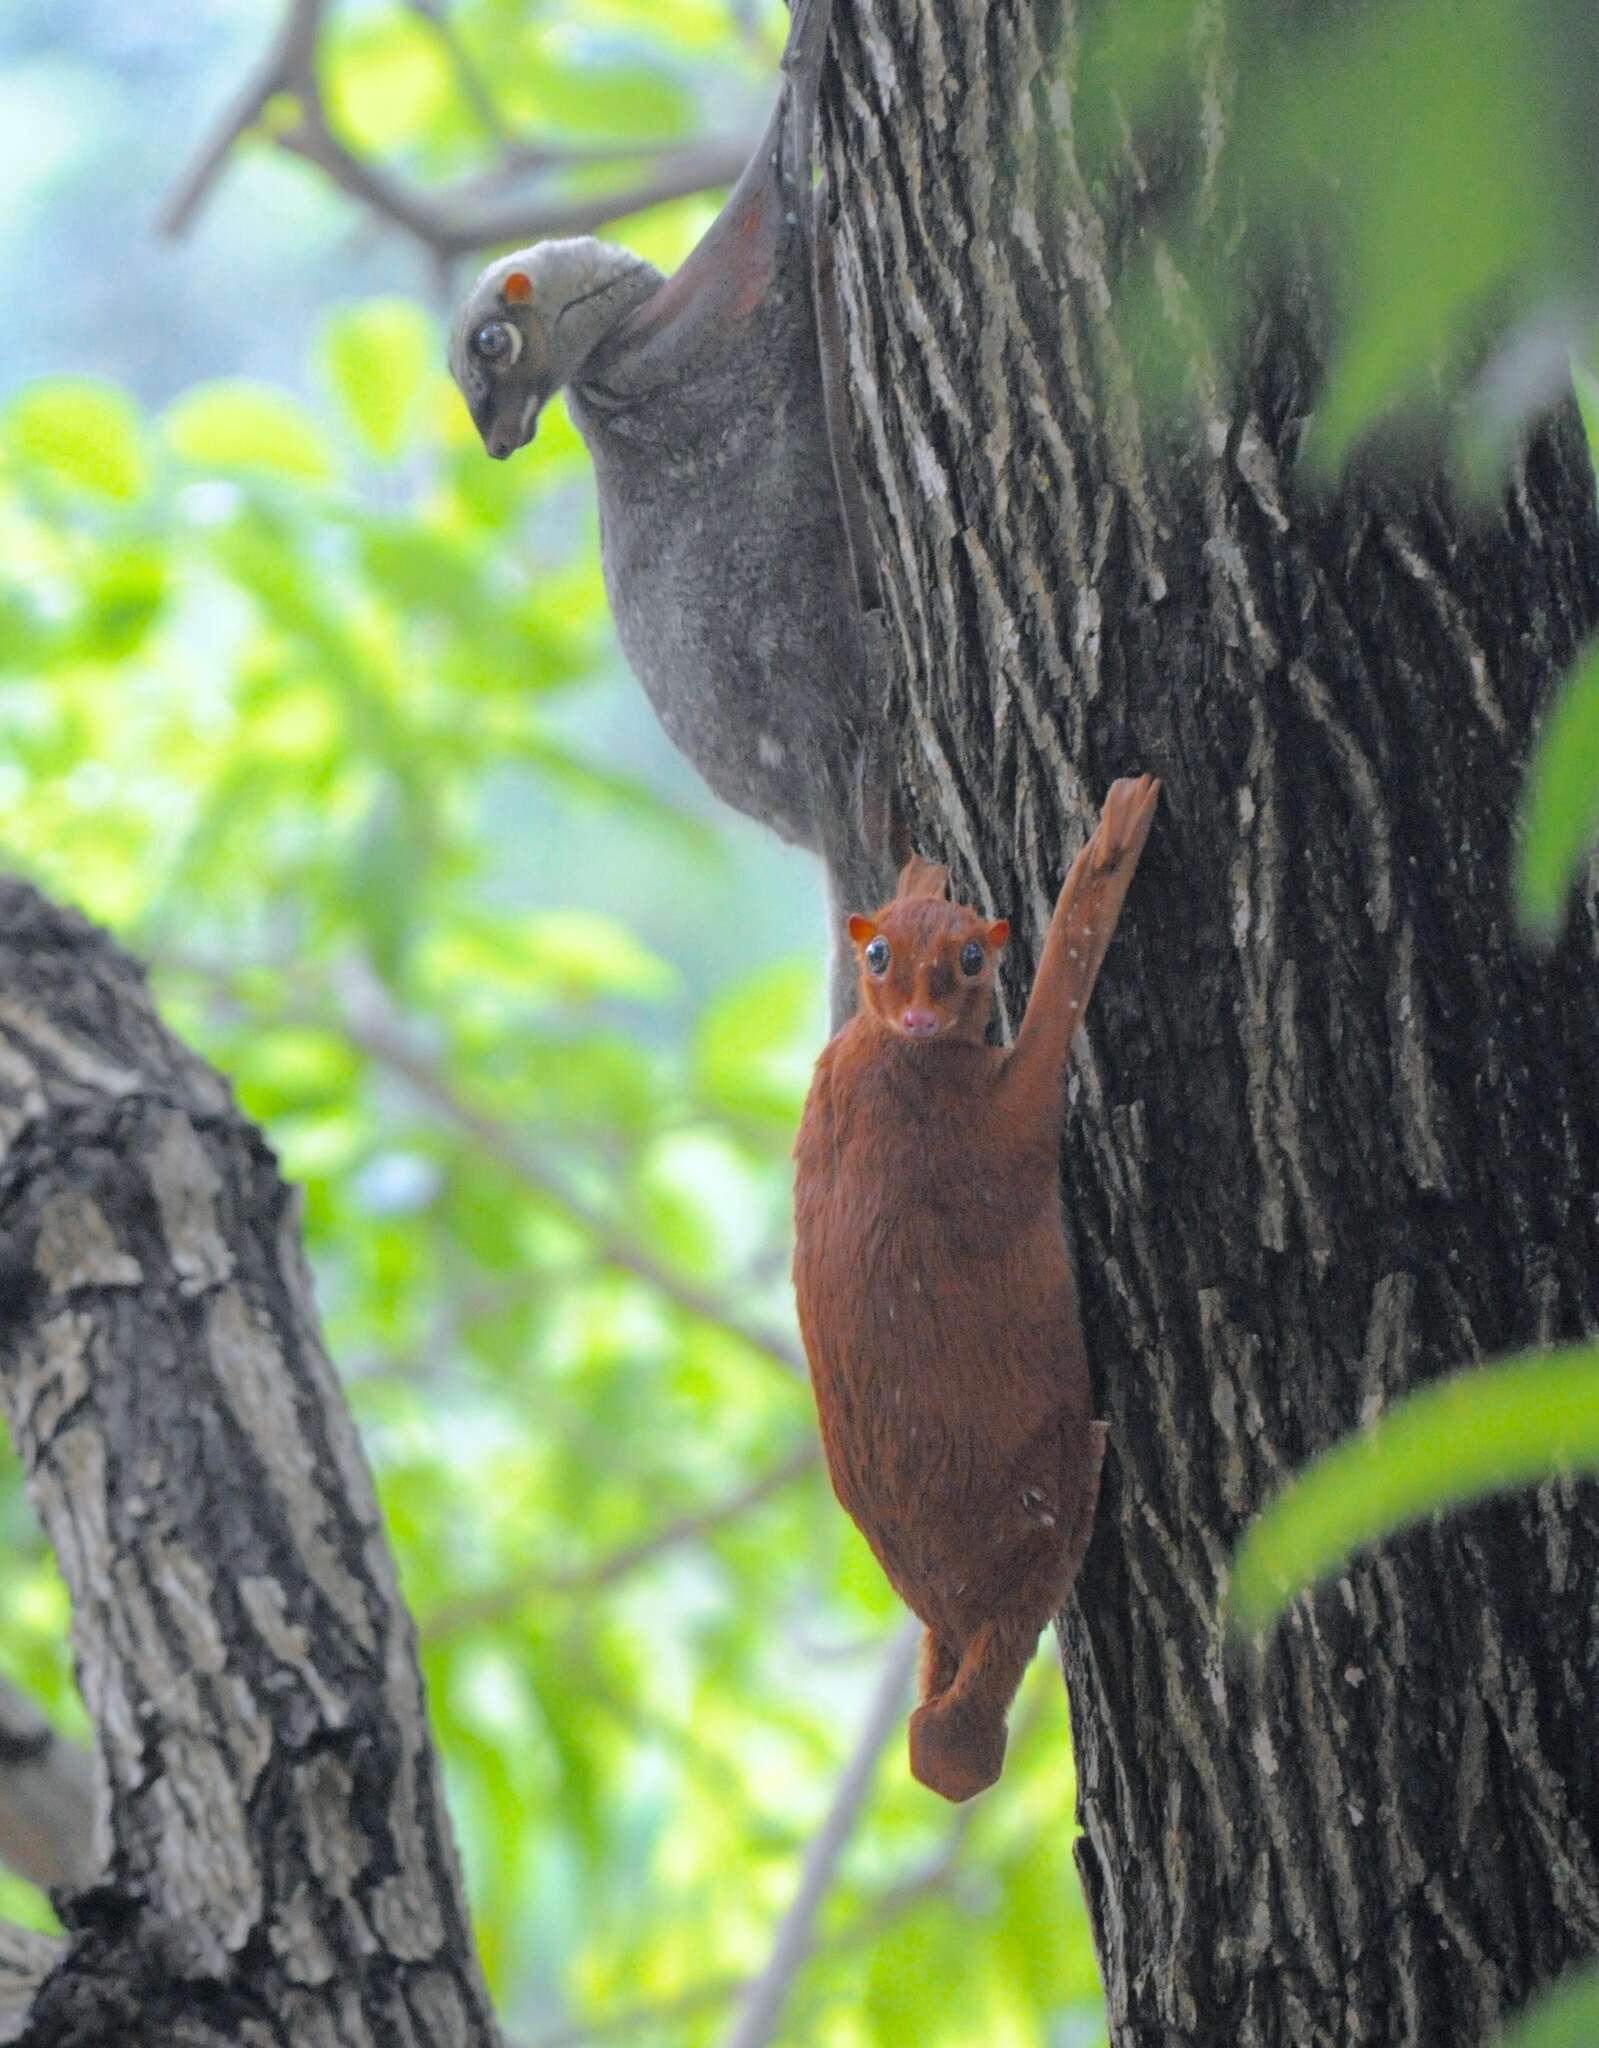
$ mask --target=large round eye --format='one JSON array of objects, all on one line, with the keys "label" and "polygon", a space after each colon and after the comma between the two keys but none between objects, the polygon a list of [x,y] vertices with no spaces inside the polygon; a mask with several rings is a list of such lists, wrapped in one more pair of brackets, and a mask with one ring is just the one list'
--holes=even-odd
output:
[{"label": "large round eye", "polygon": [[978,941],[970,940],[963,945],[959,957],[959,962],[962,972],[969,977],[977,976],[982,970],[985,959],[984,949]]},{"label": "large round eye", "polygon": [[868,969],[874,976],[880,976],[886,972],[890,959],[890,949],[888,941],[881,936],[872,939],[864,950],[864,959]]},{"label": "large round eye", "polygon": [[483,360],[496,364],[514,363],[520,355],[522,342],[520,331],[511,323],[504,321],[492,321],[480,327],[473,336],[473,350]]}]

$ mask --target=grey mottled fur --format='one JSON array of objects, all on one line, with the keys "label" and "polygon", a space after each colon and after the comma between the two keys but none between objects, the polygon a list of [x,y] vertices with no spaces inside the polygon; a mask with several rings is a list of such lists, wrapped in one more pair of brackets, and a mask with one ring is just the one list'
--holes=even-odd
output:
[{"label": "grey mottled fur", "polygon": [[[831,452],[813,298],[810,151],[815,82],[831,8],[821,0],[797,0],[780,99],[763,142],[717,221],[671,282],[625,250],[588,238],[544,243],[490,265],[471,290],[456,324],[450,365],[491,455],[506,456],[531,438],[540,406],[559,388],[590,451],[597,481],[605,581],[623,649],[670,738],[722,799],[824,858],[834,944],[833,1021],[854,1007],[854,965],[841,928],[848,910],[873,908],[892,892],[893,862],[881,740],[873,728],[862,616]],[[485,361],[475,337],[495,322],[514,331],[497,339],[510,360]],[[507,300],[506,280],[521,272],[531,295]]]}]

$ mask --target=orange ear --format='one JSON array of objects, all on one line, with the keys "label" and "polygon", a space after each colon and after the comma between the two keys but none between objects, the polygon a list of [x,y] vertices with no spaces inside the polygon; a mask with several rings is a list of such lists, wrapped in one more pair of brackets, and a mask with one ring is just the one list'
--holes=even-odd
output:
[{"label": "orange ear", "polygon": [[847,919],[847,928],[850,936],[855,943],[864,944],[875,936],[877,928],[872,919],[855,913]]},{"label": "orange ear", "polygon": [[525,272],[517,270],[508,274],[502,285],[502,297],[508,303],[526,303],[532,300],[533,290],[531,280]]},{"label": "orange ear", "polygon": [[1010,925],[1008,920],[1001,919],[993,922],[988,925],[986,934],[989,946],[995,951],[1002,949],[1008,940]]}]

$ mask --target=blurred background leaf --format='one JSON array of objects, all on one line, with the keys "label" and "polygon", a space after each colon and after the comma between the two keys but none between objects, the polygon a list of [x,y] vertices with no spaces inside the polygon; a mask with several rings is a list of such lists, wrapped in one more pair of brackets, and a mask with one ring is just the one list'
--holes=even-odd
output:
[{"label": "blurred background leaf", "polygon": [[[424,1654],[483,1954],[510,2028],[530,2048],[614,2033],[654,2048],[709,2044],[766,1950],[871,1688],[896,1605],[815,1465],[787,1293],[789,1140],[822,1029],[822,908],[812,863],[708,802],[624,675],[603,603],[587,460],[559,406],[515,463],[487,462],[442,367],[447,311],[472,266],[365,211],[293,147],[305,110],[273,94],[181,240],[156,234],[157,211],[277,29],[278,1],[13,0],[0,18],[0,256],[17,318],[0,335],[0,836],[5,860],[109,923],[151,960],[169,1021],[225,1070],[303,1188],[320,1301],[372,1457]],[[1590,239],[1599,203],[1594,12],[1563,0],[1407,0],[1305,16],[1285,43],[1259,0],[1118,0],[1083,46],[1070,137],[1083,177],[1112,178],[1129,135],[1151,170],[1115,307],[1140,374],[1191,394],[1248,339],[1251,300],[1311,235],[1336,290],[1327,388],[1291,391],[1322,463],[1443,437],[1479,488],[1599,331]],[[332,134],[411,191],[467,207],[593,204],[687,146],[747,141],[766,114],[785,17],[776,0],[351,2],[332,10],[316,74]],[[896,1741],[841,1871],[781,2039],[826,2048],[1090,2048],[1104,2037],[1092,1951],[1070,1856],[1073,1797],[1059,1678],[1043,1655],[1023,1689],[1002,1797],[952,1815],[911,1785]],[[1437,1391],[1453,1434],[1350,1450],[1353,1491],[1253,1553],[1238,1596],[1263,1615],[1288,1581],[1460,1488],[1530,1477],[1552,1442],[1488,1442],[1465,1397]],[[1533,776],[1520,889],[1528,917],[1552,929],[1599,826],[1591,661],[1552,716]],[[62,1593],[8,1461],[0,1462],[0,1666],[76,1730]],[[627,218],[616,232],[667,269],[695,242],[718,202],[703,191]],[[1229,94],[1225,172],[1165,141],[1193,93]],[[46,1902],[0,1876],[0,1916],[48,1925]]]},{"label": "blurred background leaf", "polygon": [[1599,2037],[1599,1971],[1570,1979],[1537,2005],[1502,2036],[1502,2048],[1586,2048]]}]

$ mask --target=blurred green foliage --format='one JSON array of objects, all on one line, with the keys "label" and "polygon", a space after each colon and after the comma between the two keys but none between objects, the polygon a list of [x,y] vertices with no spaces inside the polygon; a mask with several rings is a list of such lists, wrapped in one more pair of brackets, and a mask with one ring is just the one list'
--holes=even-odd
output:
[{"label": "blurred green foliage", "polygon": [[1503,2048],[1589,2048],[1599,2037],[1599,1971],[1576,1976],[1536,2005],[1528,2015],[1504,2035]]},{"label": "blurred green foliage", "polygon": [[[756,842],[683,800],[688,781],[622,750],[585,458],[558,417],[515,464],[486,462],[444,377],[432,276],[382,277],[312,172],[253,142],[183,260],[187,294],[175,318],[173,256],[59,271],[59,246],[116,246],[129,190],[147,214],[199,135],[119,130],[138,71],[178,60],[154,29],[125,29],[131,58],[94,49],[142,11],[114,0],[27,0],[24,45],[0,104],[27,131],[38,232],[30,318],[10,344],[71,372],[21,384],[0,409],[0,843],[6,862],[107,921],[149,958],[171,1024],[226,1071],[307,1194],[307,1230],[330,1340],[346,1374],[416,1615],[487,1970],[516,2035],[544,2046],[615,2036],[656,2048],[715,2041],[740,1982],[761,1964],[895,1624],[883,1581],[821,1482],[787,1304],[787,1145],[821,1030],[820,950],[786,908],[793,863],[739,893],[722,847]],[[1592,22],[1581,8],[1417,0],[1324,13],[1284,41],[1254,1],[1122,0],[1079,55],[1074,138],[1094,178],[1192,91],[1230,76],[1229,156],[1264,238],[1243,264],[1202,156],[1153,191],[1158,217],[1120,297],[1137,361],[1225,359],[1280,246],[1318,220],[1339,281],[1335,352],[1311,454],[1330,467],[1379,422],[1438,420],[1479,479],[1585,346],[1593,320]],[[794,2043],[1086,2048],[1104,2036],[1091,1950],[1070,1859],[1072,1791],[1059,1686],[1042,1657],[1024,1690],[1002,1793],[954,1816],[910,1784],[897,1740],[832,1894],[781,2038]],[[520,142],[669,141],[759,117],[781,33],[781,9],[649,0],[467,0],[447,11],[377,0],[334,10],[318,74],[339,134],[418,182],[468,178]],[[1593,661],[1574,678],[1534,770],[1521,887],[1528,917],[1550,930],[1598,825]],[[63,1596],[7,1464],[0,1468],[0,1664],[72,1724]],[[701,199],[626,224],[633,246],[669,268],[710,216]],[[194,37],[270,32],[276,5],[195,9]],[[0,1877],[0,1914],[44,1924],[43,1902]],[[616,175],[579,153],[558,174],[569,193]],[[1378,1527],[1323,1528],[1293,1570]],[[247,38],[216,58],[221,86],[254,54]]]}]

